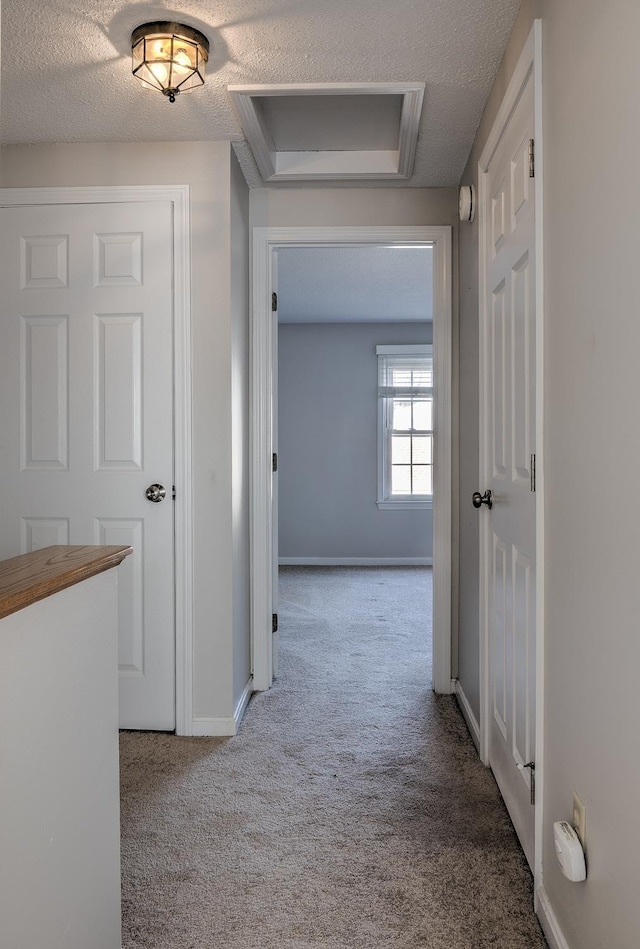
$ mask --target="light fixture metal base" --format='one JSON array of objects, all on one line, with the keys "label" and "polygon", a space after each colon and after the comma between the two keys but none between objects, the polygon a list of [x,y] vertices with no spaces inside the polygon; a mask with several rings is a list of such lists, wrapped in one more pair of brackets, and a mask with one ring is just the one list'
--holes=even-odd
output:
[{"label": "light fixture metal base", "polygon": [[142,24],[133,31],[131,39],[132,46],[135,46],[140,40],[149,35],[158,34],[174,35],[182,37],[201,46],[205,51],[208,57],[210,46],[208,38],[201,32],[195,28],[185,24],[181,24],[175,21],[155,21]]}]

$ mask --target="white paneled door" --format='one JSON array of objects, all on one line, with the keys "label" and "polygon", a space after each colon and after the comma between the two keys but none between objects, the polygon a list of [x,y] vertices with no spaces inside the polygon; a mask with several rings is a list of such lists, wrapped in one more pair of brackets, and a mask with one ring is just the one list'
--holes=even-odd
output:
[{"label": "white paneled door", "polygon": [[[175,728],[175,651],[173,513],[172,215],[170,202],[14,207],[1,210],[2,297],[0,303],[0,453],[2,500],[0,508],[0,556],[7,557],[53,544],[130,544],[135,552],[119,569],[120,727],[165,730]],[[146,492],[151,485],[162,485],[166,493],[162,500],[148,500]],[[151,496],[162,497],[160,489],[151,490]]]},{"label": "white paneled door", "polygon": [[532,763],[535,752],[535,660],[536,498],[533,484],[535,447],[535,219],[534,180],[530,175],[530,143],[533,139],[533,78],[529,79],[505,129],[486,172],[484,250],[486,272],[484,345],[485,427],[483,432],[485,467],[484,489],[491,489],[494,507],[480,512],[487,522],[484,533],[486,600],[488,611],[488,686],[487,719],[489,761],[531,867],[534,859],[534,808],[532,804]]}]

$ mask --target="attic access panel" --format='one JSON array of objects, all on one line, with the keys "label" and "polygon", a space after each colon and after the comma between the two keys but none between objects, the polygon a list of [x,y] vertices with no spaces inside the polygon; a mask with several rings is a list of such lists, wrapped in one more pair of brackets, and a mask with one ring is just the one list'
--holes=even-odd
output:
[{"label": "attic access panel", "polygon": [[424,92],[424,83],[367,83],[228,86],[228,92],[264,182],[305,180],[408,179],[412,173]]}]

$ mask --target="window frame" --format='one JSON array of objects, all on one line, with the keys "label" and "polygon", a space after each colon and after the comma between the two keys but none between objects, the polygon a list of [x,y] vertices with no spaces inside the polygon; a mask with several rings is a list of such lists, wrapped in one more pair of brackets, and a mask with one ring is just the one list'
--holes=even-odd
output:
[{"label": "window frame", "polygon": [[[429,495],[417,495],[391,496],[391,442],[392,430],[389,424],[391,413],[389,409],[389,396],[381,396],[377,388],[378,438],[378,472],[377,505],[379,509],[433,509],[433,492]],[[427,356],[431,358],[433,372],[433,344],[400,344],[396,345],[376,345],[376,362],[379,384],[380,370],[380,357],[397,355],[406,356]],[[435,435],[433,427],[430,431],[432,439],[432,479],[435,466],[433,456],[435,452]],[[432,407],[432,427],[434,424],[434,411]]]}]

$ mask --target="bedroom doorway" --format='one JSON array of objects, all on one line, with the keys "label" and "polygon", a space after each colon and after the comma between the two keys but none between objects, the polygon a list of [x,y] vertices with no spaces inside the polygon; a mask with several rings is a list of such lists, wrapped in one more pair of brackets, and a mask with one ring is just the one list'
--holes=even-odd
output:
[{"label": "bedroom doorway", "polygon": [[[433,688],[439,692],[451,692],[451,372],[451,230],[447,227],[400,228],[255,228],[252,351],[254,386],[252,400],[252,489],[253,609],[254,689],[269,689],[274,673],[274,661],[277,657],[276,604],[279,551],[277,512],[278,480],[283,475],[280,460],[275,464],[278,441],[278,312],[282,278],[290,264],[299,273],[300,253],[316,251],[388,251],[400,255],[422,248],[432,261],[432,340],[408,341],[390,340],[374,342],[374,359],[400,355],[383,351],[400,345],[432,347],[433,371],[433,429],[437,446],[432,458],[434,595]],[[380,470],[377,463],[374,478],[376,493],[373,503],[380,514],[389,515],[379,491]],[[424,469],[408,473],[424,488]],[[374,391],[378,416],[378,375],[374,363]],[[414,562],[429,559],[424,551],[415,553]],[[378,559],[353,557],[351,561]],[[417,457],[417,461],[426,460],[426,453]],[[415,449],[425,445],[417,441]],[[324,278],[325,296],[328,284]]]}]

